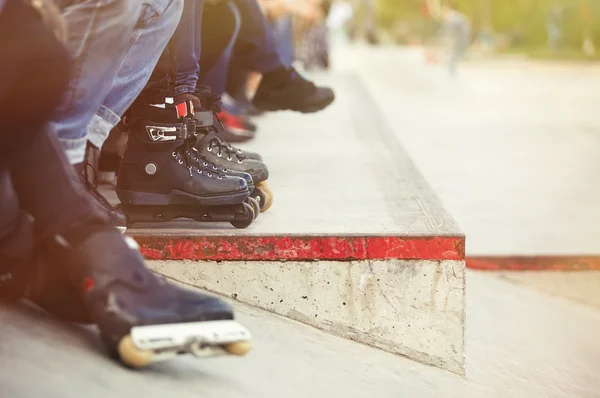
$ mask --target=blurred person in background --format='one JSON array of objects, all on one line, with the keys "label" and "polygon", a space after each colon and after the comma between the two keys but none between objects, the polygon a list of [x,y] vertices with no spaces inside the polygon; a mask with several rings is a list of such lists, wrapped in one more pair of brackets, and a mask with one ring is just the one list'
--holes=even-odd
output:
[{"label": "blurred person in background", "polygon": [[[374,45],[379,44],[379,38],[377,32],[377,25],[375,11],[375,0],[350,0],[353,8],[353,18],[350,25],[350,36],[352,40],[364,33],[366,39],[369,44]],[[358,24],[360,19],[362,19],[362,24]],[[357,17],[362,15],[362,18]]]},{"label": "blurred person in background", "polygon": [[464,56],[469,47],[471,40],[471,24],[467,16],[459,11],[457,7],[456,1],[448,1],[442,12],[442,25],[438,35],[438,41],[448,38],[450,42],[450,52],[448,58],[448,69],[451,76],[456,76],[458,65]]},{"label": "blurred person in background", "polygon": [[559,3],[555,3],[551,8],[549,12],[546,24],[547,36],[547,44],[549,49],[555,51],[558,49],[562,35],[562,28],[561,26],[563,14],[563,10]]},{"label": "blurred person in background", "polygon": [[303,64],[305,70],[322,69],[329,69],[329,31],[327,23],[327,19],[332,5],[332,0],[317,0],[313,3],[318,5],[318,10],[319,14],[317,18],[306,22],[301,30],[298,51],[298,58]]}]

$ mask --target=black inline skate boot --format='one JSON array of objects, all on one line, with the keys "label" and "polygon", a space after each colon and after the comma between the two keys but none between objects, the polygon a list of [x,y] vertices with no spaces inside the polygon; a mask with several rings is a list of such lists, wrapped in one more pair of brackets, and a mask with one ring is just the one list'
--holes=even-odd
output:
[{"label": "black inline skate boot", "polygon": [[65,236],[59,235],[45,245],[47,254],[68,278],[71,286],[76,287],[91,321],[98,326],[102,337],[110,353],[118,357],[127,365],[138,368],[185,353],[201,356],[228,354],[243,355],[250,349],[250,334],[245,328],[235,322],[232,308],[220,299],[199,292],[181,288],[150,272],[145,266],[135,241],[106,226],[100,224],[88,225],[82,230]]},{"label": "black inline skate boot", "polygon": [[251,224],[256,215],[253,204],[247,200],[250,193],[247,182],[243,177],[227,174],[208,163],[204,165],[198,161],[192,146],[196,139],[193,120],[183,115],[178,117],[173,110],[149,105],[138,105],[128,111],[129,141],[121,163],[117,185],[117,193],[129,222],[158,221],[166,221],[178,218],[191,218],[200,221],[228,221],[237,228],[244,228]]},{"label": "black inline skate boot", "polygon": [[264,74],[252,102],[258,108],[266,111],[289,110],[305,113],[311,113],[319,111],[327,107],[334,101],[335,97],[333,90],[326,87],[318,87],[313,83],[305,79],[293,68],[281,68]]},{"label": "black inline skate boot", "polygon": [[98,190],[98,177],[100,150],[93,145],[88,141],[86,148],[84,162],[74,165],[81,181],[94,199],[95,203],[99,209],[108,214],[111,224],[124,233],[126,229],[126,218],[124,214],[112,206],[108,201]]},{"label": "black inline skate boot", "polygon": [[61,319],[81,323],[85,323],[90,321],[79,291],[70,285],[67,275],[60,269],[53,266],[48,266],[48,262],[43,259],[36,234],[33,218],[21,210],[18,198],[12,187],[8,172],[0,170],[0,299],[12,302],[23,299],[31,301]]},{"label": "black inline skate boot", "polygon": [[209,106],[202,108],[198,111],[194,111],[193,106],[190,102],[176,104],[179,113],[193,113],[195,120],[195,130],[197,134],[197,140],[194,146],[199,156],[206,161],[229,170],[249,173],[252,177],[255,187],[250,196],[260,203],[261,212],[267,211],[271,207],[273,200],[273,195],[266,183],[268,176],[268,169],[257,154],[253,154],[260,159],[253,159],[245,156],[250,153],[233,147],[222,139],[217,133],[220,123],[216,115],[220,100],[219,96],[204,93],[201,101]]},{"label": "black inline skate boot", "polygon": [[[215,133],[219,135],[223,142],[227,144],[229,150],[248,159],[252,159],[262,161],[262,157],[257,153],[249,151],[244,151],[231,145],[230,144],[226,137],[228,137],[227,130],[223,122],[219,117],[219,115],[222,111],[222,100],[220,95],[212,93],[208,86],[200,86],[195,93],[196,96],[202,104],[201,108],[196,109],[197,126],[204,127],[212,126]],[[207,115],[203,116],[205,111],[212,111],[212,117]]]}]

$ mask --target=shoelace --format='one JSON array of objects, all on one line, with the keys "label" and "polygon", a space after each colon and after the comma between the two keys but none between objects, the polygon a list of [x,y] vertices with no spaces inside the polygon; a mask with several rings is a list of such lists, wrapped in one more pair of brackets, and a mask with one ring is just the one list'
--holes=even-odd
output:
[{"label": "shoelace", "polygon": [[210,152],[214,153],[219,158],[226,156],[228,161],[233,161],[235,157],[237,163],[241,164],[245,157],[241,154],[234,148],[230,145],[224,141],[215,133],[209,130],[208,132],[200,134],[201,138],[197,141],[195,147],[201,150],[205,148]]},{"label": "shoelace", "polygon": [[193,171],[200,175],[205,175],[211,178],[221,179],[226,175],[223,170],[221,170],[213,164],[203,160],[198,157],[197,152],[194,146],[196,142],[196,137],[192,136],[185,140],[181,146],[175,149],[172,153],[173,158],[175,158],[179,164],[188,169],[190,176],[193,176]]}]

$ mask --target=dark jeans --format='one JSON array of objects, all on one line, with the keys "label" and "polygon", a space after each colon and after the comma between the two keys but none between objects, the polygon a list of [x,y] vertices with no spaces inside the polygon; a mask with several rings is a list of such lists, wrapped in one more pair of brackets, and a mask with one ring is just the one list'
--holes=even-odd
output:
[{"label": "dark jeans", "polygon": [[240,13],[242,22],[240,29],[239,36],[235,46],[232,62],[245,68],[246,69],[262,73],[268,72],[285,66],[278,52],[276,38],[270,25],[264,15],[256,0],[232,0],[237,7]]},{"label": "dark jeans", "polygon": [[[2,62],[2,72],[0,76],[0,173],[0,192],[3,196],[0,202],[0,228],[0,247],[3,242],[11,248],[15,246],[7,241],[15,232],[16,214],[29,213],[36,221],[36,231],[43,240],[57,234],[68,234],[90,221],[107,222],[106,216],[96,211],[90,196],[80,182],[55,136],[47,131],[47,124],[56,108],[60,103],[69,81],[69,64],[67,51],[54,37],[34,11],[22,1],[9,0],[0,15],[0,58]],[[15,210],[15,200],[10,198],[18,197],[19,212]]]},{"label": "dark jeans", "polygon": [[[189,40],[178,40],[179,34],[176,32],[160,59],[148,84],[136,102],[149,103],[162,103],[165,97],[172,96],[183,91],[175,89],[178,83],[184,80],[181,76],[183,70],[196,70],[202,83],[214,87],[216,92],[223,92],[231,64],[245,69],[264,73],[285,66],[277,52],[276,41],[271,28],[264,16],[256,0],[234,0],[224,1],[213,6],[203,6],[203,12],[198,11],[200,1],[196,0],[193,13],[184,13],[185,23],[177,28],[190,32],[196,32],[189,25],[190,15],[203,15],[202,19],[195,22],[195,27],[202,26],[198,38],[200,42]],[[190,59],[195,59],[198,67],[194,69],[188,65]],[[190,3],[194,0],[186,0],[186,7],[190,8]]]}]

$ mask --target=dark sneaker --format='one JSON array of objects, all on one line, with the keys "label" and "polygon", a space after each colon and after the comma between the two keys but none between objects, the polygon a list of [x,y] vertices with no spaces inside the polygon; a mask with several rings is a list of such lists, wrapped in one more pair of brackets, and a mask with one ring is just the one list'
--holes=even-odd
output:
[{"label": "dark sneaker", "polygon": [[288,110],[296,111],[304,113],[310,113],[319,111],[325,108],[333,102],[335,97],[333,90],[326,87],[318,87],[313,83],[305,79],[292,68],[288,69],[282,69],[265,74],[263,77],[252,102],[259,109],[267,111]]}]

